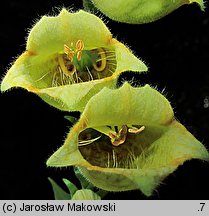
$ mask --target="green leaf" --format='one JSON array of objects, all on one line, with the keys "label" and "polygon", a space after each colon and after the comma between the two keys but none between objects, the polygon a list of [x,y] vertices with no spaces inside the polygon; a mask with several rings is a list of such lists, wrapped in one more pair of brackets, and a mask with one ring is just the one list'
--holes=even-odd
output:
[{"label": "green leaf", "polygon": [[78,120],[78,118],[68,115],[64,116],[65,120],[66,118],[73,126]]},{"label": "green leaf", "polygon": [[74,195],[74,194],[78,189],[74,184],[67,179],[64,178],[63,181],[67,187],[70,193],[71,197]]},{"label": "green leaf", "polygon": [[55,181],[50,178],[47,179],[50,181],[50,182],[52,186],[54,194],[55,199],[58,200],[69,200],[71,199],[71,195],[65,192]]}]

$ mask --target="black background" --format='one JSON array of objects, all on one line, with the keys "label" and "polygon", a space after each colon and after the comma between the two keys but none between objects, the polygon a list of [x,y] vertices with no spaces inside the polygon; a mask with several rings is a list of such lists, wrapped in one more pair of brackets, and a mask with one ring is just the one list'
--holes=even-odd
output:
[{"label": "black background", "polygon": [[[129,46],[137,56],[141,57],[149,67],[149,73],[140,75],[136,78],[141,84],[148,83],[153,86],[157,86],[161,92],[165,87],[167,97],[174,108],[177,119],[209,149],[209,109],[206,102],[209,95],[209,11],[201,12],[197,4],[183,6],[171,14],[153,23],[141,25],[131,25],[114,22],[106,18],[107,25],[115,37]],[[46,167],[45,163],[47,159],[63,142],[65,136],[69,129],[69,123],[63,117],[64,113],[46,104],[37,96],[22,89],[16,89],[0,95],[1,110],[0,133],[0,199],[53,199],[53,193],[47,177],[51,177],[63,186],[62,178],[68,178],[78,185],[71,168],[58,169]],[[27,1],[19,0],[17,1],[8,1],[1,5],[0,22],[0,75],[5,74],[12,61],[25,50],[25,40],[28,30],[37,19],[46,14],[52,14],[60,8],[65,7],[72,7],[76,10],[82,7],[82,0],[59,0]],[[147,198],[139,191],[134,191],[118,193],[109,193],[105,199],[209,199],[209,164],[198,160],[187,161],[164,180],[151,197]],[[132,79],[131,75],[127,76],[122,76]]]}]

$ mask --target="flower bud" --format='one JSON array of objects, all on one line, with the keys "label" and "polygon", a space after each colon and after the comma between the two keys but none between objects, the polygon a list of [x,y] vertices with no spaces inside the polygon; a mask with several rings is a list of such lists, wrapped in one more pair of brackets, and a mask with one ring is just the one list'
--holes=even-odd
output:
[{"label": "flower bud", "polygon": [[175,10],[181,6],[185,4],[189,4],[195,2],[199,4],[202,10],[204,10],[204,4],[203,0],[127,0],[116,0],[112,1],[108,0],[92,0],[92,1],[97,8],[103,13],[110,18],[117,21],[121,22],[137,24],[148,23],[159,19],[170,13]]},{"label": "flower bud", "polygon": [[100,200],[102,199],[98,196],[100,195],[98,195],[91,190],[87,189],[80,189],[82,190],[77,190],[73,196],[72,196],[71,200]]}]

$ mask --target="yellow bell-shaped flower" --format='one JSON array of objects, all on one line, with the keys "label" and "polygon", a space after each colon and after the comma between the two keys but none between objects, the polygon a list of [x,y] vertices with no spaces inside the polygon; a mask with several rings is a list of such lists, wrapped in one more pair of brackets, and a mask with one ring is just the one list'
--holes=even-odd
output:
[{"label": "yellow bell-shaped flower", "polygon": [[5,91],[13,87],[21,87],[39,95],[43,99],[51,105],[63,110],[70,111],[82,111],[90,98],[105,86],[112,87],[116,86],[116,80],[120,73],[124,71],[133,71],[140,72],[147,71],[147,68],[143,62],[135,56],[132,53],[127,47],[112,37],[112,35],[101,19],[94,15],[81,10],[75,13],[71,13],[63,9],[58,16],[54,17],[43,16],[34,26],[30,32],[27,41],[26,51],[19,57],[8,71],[1,84],[1,91]]},{"label": "yellow bell-shaped flower", "polygon": [[99,188],[109,191],[123,191],[136,189],[140,189],[145,195],[149,196],[162,180],[187,160],[194,158],[205,160],[209,160],[209,154],[203,145],[191,134],[187,131],[185,127],[175,120],[172,108],[166,98],[156,90],[147,85],[143,87],[135,88],[131,87],[127,82],[121,88],[113,90],[105,88],[89,100],[79,120],[70,131],[63,146],[54,153],[47,161],[47,165],[56,167],[71,166],[78,166],[81,173],[93,184]]}]

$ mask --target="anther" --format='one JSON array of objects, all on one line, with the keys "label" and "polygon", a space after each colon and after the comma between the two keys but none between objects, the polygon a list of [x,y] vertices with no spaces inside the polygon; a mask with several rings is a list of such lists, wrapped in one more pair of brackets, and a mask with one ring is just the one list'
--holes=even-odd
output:
[{"label": "anther", "polygon": [[77,58],[79,62],[81,60],[82,52],[80,51],[77,52]]},{"label": "anther", "polygon": [[[79,62],[81,59],[82,55],[82,51],[84,48],[84,44],[82,40],[78,40],[76,43],[76,49],[75,51],[67,46],[68,45],[64,45],[64,52],[67,56],[70,61],[73,62],[74,55],[76,54],[76,56]],[[71,47],[73,44],[74,43],[71,43]]]},{"label": "anther", "polygon": [[76,51],[82,51],[84,48],[84,44],[82,40],[78,40],[76,43]]},{"label": "anther", "polygon": [[129,133],[133,133],[136,134],[142,132],[145,128],[145,126],[141,126],[140,128],[134,127],[129,128],[128,131]]},{"label": "anther", "polygon": [[70,48],[66,45],[64,45],[64,52],[67,56],[71,63],[72,61],[73,63],[73,59],[75,52]]},{"label": "anther", "polygon": [[126,139],[127,133],[127,126],[125,125],[123,125],[121,129],[120,129],[118,133],[114,132],[110,132],[109,135],[109,136],[111,139],[111,141],[112,145],[117,146],[118,146],[124,143]]}]

